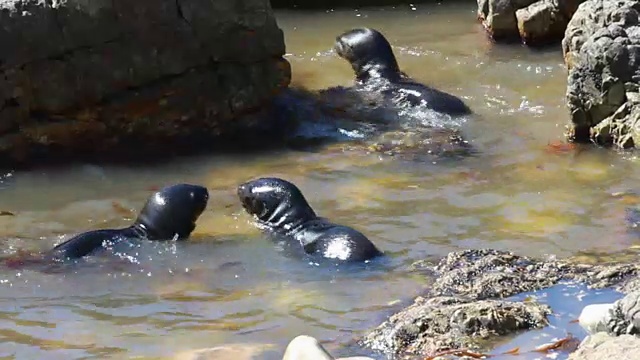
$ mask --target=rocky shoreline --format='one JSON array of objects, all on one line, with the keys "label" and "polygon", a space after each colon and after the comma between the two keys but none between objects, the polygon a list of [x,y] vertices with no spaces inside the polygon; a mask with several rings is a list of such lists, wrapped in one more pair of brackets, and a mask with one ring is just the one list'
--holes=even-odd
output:
[{"label": "rocky shoreline", "polygon": [[[4,27],[1,38],[6,51],[0,60],[3,77],[0,88],[0,167],[7,168],[28,164],[41,164],[54,160],[130,158],[134,155],[146,159],[168,155],[167,142],[172,144],[171,151],[189,152],[196,149],[254,148],[263,149],[286,138],[297,123],[295,111],[289,112],[274,100],[291,82],[291,65],[283,58],[285,51],[284,37],[268,0],[219,1],[188,4],[166,2],[162,7],[150,0],[138,1],[135,6],[118,2],[93,2],[89,4],[73,1],[51,4],[37,0],[23,1],[12,0],[2,3]],[[570,119],[567,135],[570,140],[633,149],[640,140],[637,112],[640,93],[637,47],[640,7],[635,0],[568,0],[512,1],[480,0],[477,15],[496,42],[516,39],[533,46],[560,42],[568,71],[567,102]],[[295,6],[291,3],[275,3],[279,7]]]},{"label": "rocky shoreline", "polygon": [[547,317],[554,311],[548,306],[534,301],[512,301],[505,298],[522,293],[547,288],[563,281],[572,281],[586,284],[592,288],[602,288],[613,287],[625,294],[638,288],[637,275],[640,271],[640,266],[632,264],[616,264],[594,265],[575,263],[569,260],[537,259],[517,255],[510,252],[485,249],[481,250],[468,250],[451,253],[437,264],[419,263],[415,264],[417,271],[424,271],[437,278],[423,296],[416,299],[412,305],[396,314],[364,337],[362,344],[370,348],[395,357],[416,355],[427,356],[454,349],[480,351],[491,351],[487,344],[501,336],[543,327],[548,324]]},{"label": "rocky shoreline", "polygon": [[[636,359],[631,354],[640,354],[640,339],[634,335],[640,327],[640,317],[636,317],[640,286],[639,277],[640,265],[611,263],[593,265],[580,263],[570,259],[537,259],[492,249],[458,251],[451,253],[437,263],[421,262],[413,264],[414,271],[435,279],[422,296],[417,297],[412,304],[393,315],[358,341],[361,346],[379,355],[346,357],[337,360],[409,359],[474,359],[491,352],[496,343],[502,338],[547,326],[554,310],[551,306],[539,302],[535,299],[515,300],[510,298],[514,295],[547,288],[565,282],[586,284],[591,289],[613,288],[628,296],[617,301],[614,306],[621,315],[617,319],[609,321],[611,331],[598,331],[581,341],[572,337],[534,349],[539,352],[564,351],[572,360],[613,359]],[[179,355],[176,359],[226,359],[225,355],[236,360],[261,359],[267,351],[271,357],[286,360],[336,360],[312,337],[302,335],[292,340],[285,350],[277,350],[273,345],[210,348]]]}]

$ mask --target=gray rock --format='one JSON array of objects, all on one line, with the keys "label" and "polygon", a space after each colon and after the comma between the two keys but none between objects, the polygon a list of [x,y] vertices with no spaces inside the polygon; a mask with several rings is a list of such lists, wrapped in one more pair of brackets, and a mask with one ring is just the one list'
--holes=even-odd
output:
[{"label": "gray rock", "polygon": [[432,355],[443,350],[460,348],[469,349],[477,349],[481,347],[481,343],[492,337],[509,334],[521,330],[538,328],[547,324],[546,316],[552,311],[549,307],[533,301],[525,302],[514,302],[502,300],[488,300],[474,301],[468,298],[456,297],[437,297],[428,299],[420,297],[415,300],[413,305],[394,315],[365,337],[362,342],[367,347],[390,354],[399,354]]},{"label": "gray rock", "polygon": [[611,314],[610,310],[614,307],[614,303],[600,303],[596,304],[592,304],[585,306],[582,310],[578,320],[580,325],[589,333],[593,334],[604,331],[607,332],[607,324],[611,318]]},{"label": "gray rock", "polygon": [[519,34],[524,43],[538,45],[559,41],[563,35],[569,20],[563,13],[560,7],[559,0],[541,0],[516,11],[516,15]]},{"label": "gray rock", "polygon": [[604,320],[606,327],[606,332],[613,335],[620,335],[624,334],[635,335],[640,334],[640,292],[633,292],[628,294],[621,299],[613,303],[612,307],[608,311],[608,313]]},{"label": "gray rock", "polygon": [[374,360],[369,357],[361,357],[361,356],[341,358],[335,358],[329,354],[315,338],[305,335],[300,335],[293,339],[288,345],[282,360]]},{"label": "gray rock", "polygon": [[474,249],[450,253],[436,265],[425,262],[417,262],[413,265],[415,269],[426,271],[437,277],[429,292],[430,296],[462,296],[476,299],[505,298],[519,293],[547,288],[563,280],[572,280],[588,284],[592,288],[615,287],[623,293],[634,291],[633,283],[640,271],[640,266],[633,264],[620,264],[614,263],[594,265],[577,263],[571,260],[539,259],[516,255],[511,252],[488,249]]},{"label": "gray rock", "polygon": [[510,40],[519,39],[530,45],[542,45],[552,42],[560,41],[568,22],[580,3],[585,0],[478,0],[478,16],[485,28],[495,40]]},{"label": "gray rock", "polygon": [[594,141],[603,145],[615,145],[622,148],[634,147],[638,140],[639,129],[637,125],[638,113],[634,108],[640,101],[639,85],[640,77],[640,3],[634,0],[590,0],[581,4],[567,27],[562,44],[565,63],[569,69],[567,93],[567,103],[572,118],[568,134],[573,140],[581,142]]},{"label": "gray rock", "polygon": [[577,263],[570,260],[538,259],[516,255],[510,252],[488,249],[459,251],[451,253],[435,265],[428,262],[417,262],[413,266],[416,271],[423,272],[436,279],[422,297],[417,298],[411,306],[393,315],[377,328],[362,339],[363,345],[388,354],[401,354],[430,355],[446,349],[489,350],[491,343],[496,337],[513,333],[517,331],[541,327],[547,323],[546,317],[551,309],[534,301],[521,302],[502,300],[507,297],[525,292],[543,289],[554,285],[563,280],[571,280],[588,284],[592,288],[614,287],[623,292],[638,290],[638,277],[640,266],[633,264],[604,263],[595,265]]},{"label": "gray rock", "polygon": [[290,65],[282,56],[285,50],[283,35],[277,24],[268,0],[196,0],[192,1],[156,0],[63,0],[54,2],[41,0],[7,0],[0,2],[0,41],[3,51],[0,57],[0,166],[29,160],[40,154],[75,156],[80,152],[109,156],[119,150],[126,154],[138,143],[153,151],[167,151],[167,144],[215,144],[215,140],[243,134],[252,129],[263,129],[276,126],[267,115],[271,98],[290,83]]},{"label": "gray rock", "polygon": [[558,262],[544,262],[507,252],[489,249],[469,250],[450,253],[432,269],[439,275],[430,292],[437,296],[464,296],[476,299],[502,298],[528,291],[549,287],[560,281],[569,265]]},{"label": "gray rock", "polygon": [[618,337],[614,337],[602,332],[587,337],[580,345],[578,349],[569,356],[569,360],[611,360],[615,359],[636,360],[640,360],[640,338],[629,335],[625,335]]}]

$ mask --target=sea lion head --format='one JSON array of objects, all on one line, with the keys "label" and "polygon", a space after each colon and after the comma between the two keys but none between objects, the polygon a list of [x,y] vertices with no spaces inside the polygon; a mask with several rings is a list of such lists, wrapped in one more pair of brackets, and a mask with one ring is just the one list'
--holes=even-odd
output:
[{"label": "sea lion head", "polygon": [[361,81],[365,81],[373,77],[379,77],[394,81],[402,75],[390,44],[386,38],[379,31],[369,28],[355,28],[344,33],[336,37],[334,49],[339,56],[348,61],[349,61],[355,73],[357,80]]},{"label": "sea lion head", "polygon": [[272,227],[281,227],[290,228],[316,217],[315,213],[297,186],[290,182],[279,178],[260,178],[243,183],[237,187],[237,193],[244,209],[262,223]]},{"label": "sea lion head", "polygon": [[209,196],[207,188],[201,186],[188,184],[175,184],[177,185],[168,186],[153,194],[147,201],[140,213],[136,221],[135,225],[142,227],[150,239],[155,240],[169,240],[174,239],[177,234],[178,239],[183,239],[188,237],[195,228],[195,223],[207,206]]}]

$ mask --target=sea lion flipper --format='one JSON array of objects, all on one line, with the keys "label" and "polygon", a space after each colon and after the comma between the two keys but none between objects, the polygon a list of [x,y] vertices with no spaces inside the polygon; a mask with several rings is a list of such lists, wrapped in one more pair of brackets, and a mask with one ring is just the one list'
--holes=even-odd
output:
[{"label": "sea lion flipper", "polygon": [[105,245],[105,242],[112,244],[119,242],[128,237],[135,236],[135,232],[129,229],[106,229],[102,230],[96,230],[83,233],[75,236],[64,242],[57,245],[51,250],[51,254],[60,259],[70,259],[80,258],[94,253]]}]

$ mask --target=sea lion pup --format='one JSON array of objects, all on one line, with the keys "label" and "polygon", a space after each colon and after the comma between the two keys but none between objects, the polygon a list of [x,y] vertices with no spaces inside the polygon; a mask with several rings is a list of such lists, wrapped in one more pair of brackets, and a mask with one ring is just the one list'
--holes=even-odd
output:
[{"label": "sea lion pup", "polygon": [[119,229],[108,229],[89,231],[78,235],[54,247],[48,254],[59,260],[80,258],[94,253],[98,250],[103,248],[103,244],[111,242],[115,243],[128,239],[142,239],[155,241],[170,240],[180,240],[188,238],[195,227],[195,222],[205,209],[207,205],[209,196],[208,191],[205,187],[187,184],[177,184],[166,187],[155,193],[149,198],[135,221],[130,227]]},{"label": "sea lion pup", "polygon": [[300,246],[304,252],[309,255],[341,262],[360,262],[369,260],[382,254],[366,236],[352,228],[332,223],[326,219],[318,217],[296,185],[283,179],[275,178],[260,178],[238,185],[237,193],[244,209],[256,218],[260,226],[277,240],[284,240],[287,245]]},{"label": "sea lion pup", "polygon": [[338,55],[350,63],[355,73],[357,84],[373,91],[381,92],[387,96],[401,96],[415,106],[423,104],[427,107],[437,112],[455,116],[467,115],[472,113],[469,107],[460,99],[455,96],[417,82],[413,80],[400,70],[395,56],[389,42],[379,31],[369,28],[357,28],[348,31],[336,37],[334,49]]}]

